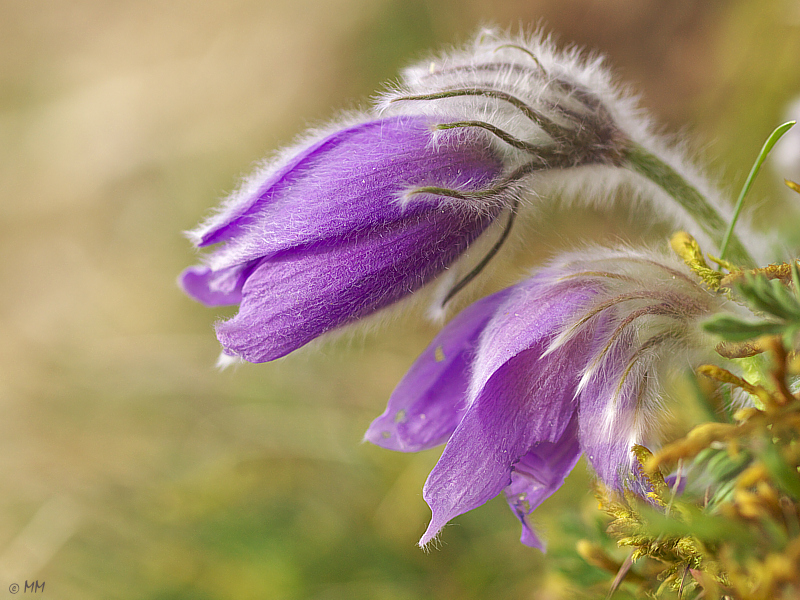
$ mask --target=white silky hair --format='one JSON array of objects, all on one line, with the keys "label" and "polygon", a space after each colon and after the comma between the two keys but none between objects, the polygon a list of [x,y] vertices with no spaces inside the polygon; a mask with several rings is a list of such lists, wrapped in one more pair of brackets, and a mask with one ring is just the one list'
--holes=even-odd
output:
[{"label": "white silky hair", "polygon": [[[644,231],[651,225],[666,225],[692,233],[707,251],[719,250],[686,210],[656,184],[614,162],[615,144],[628,140],[641,146],[666,163],[707,198],[724,219],[729,219],[732,211],[728,202],[693,165],[683,144],[672,144],[656,135],[637,98],[616,84],[602,57],[584,53],[575,47],[559,50],[551,38],[540,31],[515,35],[495,29],[483,29],[469,45],[434,56],[404,70],[400,83],[381,94],[372,108],[343,114],[336,120],[306,132],[297,141],[266,160],[198,227],[187,234],[195,244],[242,209],[258,195],[266,181],[300,153],[341,129],[395,115],[430,115],[444,123],[461,120],[486,123],[532,146],[551,147],[553,140],[540,125],[503,97],[512,96],[565,131],[585,126],[606,134],[611,130],[610,146],[598,149],[600,160],[572,168],[540,169],[512,182],[494,197],[440,198],[441,205],[456,206],[465,211],[484,211],[490,206],[514,207],[529,222],[537,220],[538,211],[557,202],[559,210],[587,207],[604,211],[622,203],[647,219],[637,225]],[[463,297],[443,305],[448,293],[481,258],[499,236],[506,219],[504,212],[440,277],[406,299],[366,320],[365,327],[396,316],[399,307],[429,302],[428,317],[441,322],[454,304],[463,306]],[[487,132],[465,127],[431,131],[431,148],[443,143],[489,144],[503,164],[503,173],[508,175],[531,159],[530,151],[517,148]],[[207,267],[221,269],[237,263],[237,257],[250,250],[233,240],[203,257]],[[525,229],[518,224],[491,265],[501,264],[512,251],[532,244],[519,234]],[[767,255],[767,242],[756,236],[740,221],[736,228],[759,262]],[[447,93],[467,88],[481,88],[492,93],[417,100],[408,97]],[[473,296],[490,277],[488,268],[459,296]],[[401,205],[416,201],[411,188],[395,200]],[[624,268],[631,269],[632,249],[620,250]],[[263,232],[252,232],[259,235],[241,236],[254,245]],[[560,143],[569,151],[569,138]],[[605,260],[613,261],[611,250]]]},{"label": "white silky hair", "polygon": [[[746,314],[746,308],[731,301],[724,295],[708,290],[680,259],[671,254],[645,249],[620,247],[615,249],[593,248],[561,255],[554,263],[555,268],[561,270],[562,275],[554,277],[553,284],[568,280],[579,281],[597,291],[592,303],[581,311],[571,322],[567,323],[549,345],[545,355],[556,351],[587,328],[592,328],[597,317],[604,315],[610,317],[616,335],[623,333],[617,326],[623,326],[636,335],[630,342],[647,355],[677,355],[684,362],[690,350],[713,348],[712,338],[701,329],[700,322],[711,315],[724,312],[740,315]],[[589,360],[581,376],[579,391],[604,367],[610,346],[603,346],[601,350]],[[653,347],[644,346],[649,340],[660,340]]]},{"label": "white silky hair", "polygon": [[201,243],[201,239],[210,231],[215,229],[225,222],[231,214],[235,213],[237,208],[247,203],[258,194],[264,183],[301,153],[320,141],[342,129],[375,119],[365,111],[350,111],[343,113],[336,119],[328,123],[310,128],[303,133],[291,144],[274,152],[271,156],[257,162],[253,172],[240,178],[239,184],[207,218],[192,230],[184,233],[197,247]]},{"label": "white silky hair", "polygon": [[[574,46],[561,51],[543,31],[514,35],[491,28],[482,30],[468,46],[434,56],[404,70],[400,83],[381,94],[372,109],[344,113],[329,123],[308,130],[293,143],[258,164],[252,175],[242,178],[241,183],[205,221],[186,234],[195,244],[257,195],[265,182],[299,153],[341,129],[392,115],[426,115],[447,120],[466,120],[487,123],[529,144],[545,146],[552,141],[543,129],[511,103],[487,95],[457,96],[432,100],[410,101],[405,98],[475,87],[514,96],[560,126],[574,125],[611,128],[659,157],[708,199],[725,220],[732,215],[730,204],[692,164],[685,146],[670,144],[653,133],[652,125],[633,94],[615,84],[602,56],[584,53]],[[634,192],[625,199],[650,208],[639,212],[657,223],[668,223],[692,233],[710,251],[718,249],[688,213],[657,185],[627,169],[611,164],[585,164],[579,169],[557,168],[538,171],[519,181],[494,201],[509,206],[514,198],[521,201],[521,211],[534,211],[548,201],[558,201],[564,210],[579,205],[603,210],[619,201],[618,189],[623,185]],[[476,138],[493,146],[508,173],[528,161],[531,155],[488,134]],[[434,148],[442,137],[464,136],[465,143],[475,143],[476,134],[465,129],[433,130],[430,143]],[[767,243],[747,230],[746,223],[737,224],[758,259],[766,255]],[[217,252],[209,266],[215,269],[236,257],[233,247],[230,252]],[[486,209],[480,202],[472,199],[461,202],[467,210]],[[594,108],[580,101],[581,95],[593,97],[598,103]],[[411,201],[408,191],[396,199],[401,204]]]},{"label": "white silky hair", "polygon": [[[612,443],[615,436],[630,436],[631,443],[646,444],[654,442],[659,430],[657,415],[664,414],[659,383],[667,373],[708,362],[719,363],[721,358],[713,352],[714,339],[700,327],[702,321],[713,314],[725,312],[744,316],[746,309],[728,299],[725,295],[708,290],[677,256],[652,250],[620,247],[616,248],[590,248],[562,255],[541,272],[546,276],[542,285],[558,285],[570,280],[589,287],[597,293],[588,305],[582,307],[553,340],[544,354],[553,354],[583,332],[595,332],[600,346],[587,360],[581,372],[577,391],[579,395],[591,382],[606,381],[614,391],[607,399],[602,417],[597,424],[602,436]],[[635,395],[635,410],[626,412],[619,410],[618,402],[625,393]],[[625,357],[626,365],[614,364],[614,357],[620,354]]]},{"label": "white silky hair", "polygon": [[[545,145],[552,141],[545,131],[510,102],[490,95],[456,95],[444,98],[421,100],[408,99],[438,93],[477,88],[514,96],[549,120],[569,129],[571,118],[573,126],[615,131],[621,136],[616,143],[633,142],[658,157],[705,197],[726,222],[732,218],[731,202],[694,166],[685,143],[671,143],[656,134],[649,118],[639,106],[637,97],[615,83],[602,55],[584,53],[574,46],[560,51],[550,36],[539,31],[514,35],[489,27],[483,30],[465,47],[436,55],[406,69],[400,83],[377,97],[376,108],[382,114],[422,114],[485,122],[532,145]],[[625,195],[625,201],[638,204],[637,215],[646,219],[640,226],[667,224],[689,232],[710,252],[719,251],[717,245],[678,202],[653,182],[610,161],[575,168],[559,168],[537,171],[518,183],[509,195],[520,199],[521,211],[535,211],[547,202],[559,202],[559,208],[588,207],[603,210],[622,200],[618,190],[623,186],[634,193]],[[761,262],[770,256],[770,242],[752,231],[741,219],[736,228],[756,260]],[[529,160],[529,154],[496,138],[488,136],[510,171]],[[591,97],[596,104],[585,104],[584,97]]]},{"label": "white silky hair", "polygon": [[[621,439],[627,440],[627,445],[657,443],[665,411],[660,382],[669,374],[706,362],[719,362],[713,351],[713,338],[700,327],[702,320],[721,311],[743,315],[745,309],[705,287],[677,256],[645,248],[588,246],[580,250],[562,254],[535,272],[531,281],[519,284],[519,290],[496,308],[495,315],[526,312],[525,301],[538,302],[562,290],[564,303],[576,302],[572,316],[549,334],[553,336],[541,358],[555,354],[580,337],[586,353],[573,349],[565,352],[563,360],[576,361],[576,400],[590,386],[594,388],[592,402],[599,403],[599,417],[594,422],[596,440],[605,440],[610,447]],[[481,362],[493,353],[491,349],[503,333],[490,321],[481,337],[472,366],[466,399],[469,404],[478,398],[492,374]],[[630,474],[634,459],[631,453],[620,467],[620,473]],[[576,301],[576,288],[589,291]],[[514,357],[505,355],[503,364]],[[512,327],[506,334],[516,335]]]}]

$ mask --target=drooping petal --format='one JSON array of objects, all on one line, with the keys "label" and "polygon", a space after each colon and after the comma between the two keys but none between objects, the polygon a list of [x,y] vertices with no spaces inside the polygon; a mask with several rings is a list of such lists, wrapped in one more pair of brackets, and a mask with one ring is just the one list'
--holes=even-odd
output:
[{"label": "drooping petal", "polygon": [[483,189],[500,173],[502,166],[484,137],[473,132],[467,140],[463,135],[438,135],[434,145],[432,127],[443,119],[435,120],[429,117],[395,117],[358,124],[337,132],[307,150],[266,181],[252,198],[247,198],[214,228],[197,235],[204,245],[218,241],[228,241],[208,258],[208,266],[215,270],[285,252],[304,252],[318,245],[341,243],[369,234],[393,223],[429,212],[441,203],[441,199],[427,194],[416,196],[409,201],[401,201],[404,195],[411,187],[430,186],[467,190]]},{"label": "drooping petal", "polygon": [[206,266],[196,266],[187,268],[180,276],[179,283],[189,296],[209,306],[220,306],[240,303],[242,298],[241,290],[248,276],[257,265],[258,261],[251,261],[215,271]]},{"label": "drooping petal", "polygon": [[[527,348],[513,356],[495,370],[480,388],[425,484],[423,496],[432,510],[432,519],[420,542],[421,546],[428,543],[449,520],[486,502],[512,483],[512,467],[539,442],[559,442],[569,426],[577,407],[575,396],[580,372],[593,341],[592,331],[588,329],[563,346],[557,354],[543,355],[559,328],[591,294],[590,290],[573,290],[566,285],[559,302],[555,297],[548,303],[546,294],[536,297],[537,303],[520,304],[522,296],[516,293],[498,309],[497,317],[488,324],[475,361],[473,381],[486,370],[482,363],[495,357],[495,328],[498,322],[525,322],[527,312],[537,315],[538,337],[527,341]],[[517,329],[506,329],[512,339]]]},{"label": "drooping petal", "polygon": [[487,188],[503,168],[481,132],[454,132],[433,136],[432,127],[442,119],[400,116],[353,125],[312,145],[270,176],[253,198],[244,198],[239,205],[230,207],[194,234],[201,244],[224,241],[206,260],[206,265],[187,269],[179,280],[189,296],[211,305],[241,303],[239,315],[216,327],[225,352],[255,363],[281,357],[320,335],[364,317],[407,296],[438,276],[488,227],[503,208],[500,204],[468,208],[452,199],[425,192],[404,197],[410,191],[426,185],[463,191]]},{"label": "drooping petal", "polygon": [[639,344],[634,344],[635,332],[626,332],[608,351],[601,368],[595,370],[580,393],[579,434],[582,450],[599,477],[606,485],[621,491],[625,485],[637,492],[642,490],[642,482],[638,481],[631,448],[635,444],[644,444],[643,429],[645,418],[644,402],[648,377],[655,373],[648,374],[649,360],[635,354]]},{"label": "drooping petal", "polygon": [[513,287],[510,298],[500,309],[487,327],[481,340],[480,358],[475,363],[469,397],[474,398],[497,370],[520,352],[538,346],[546,345],[576,313],[591,302],[596,292],[592,284],[567,281],[554,284],[550,282],[551,274],[547,270]]},{"label": "drooping petal", "polygon": [[573,416],[573,420],[558,442],[539,442],[514,465],[511,475],[511,483],[504,491],[510,507],[522,523],[521,543],[545,551],[545,543],[540,539],[530,521],[530,515],[537,508],[562,485],[566,477],[573,469],[581,454],[577,434],[577,419]]},{"label": "drooping petal", "polygon": [[280,157],[254,176],[264,181],[251,181],[231,197],[223,208],[190,234],[198,247],[204,247],[227,240],[243,232],[249,216],[255,213],[258,209],[267,207],[275,196],[269,191],[280,184],[297,168],[317,156],[325,153],[327,148],[334,147],[348,137],[360,125],[332,130],[330,134],[308,140],[297,147],[288,149]]},{"label": "drooping petal", "polygon": [[657,440],[658,378],[680,362],[691,364],[696,358],[693,348],[701,348],[698,321],[721,307],[725,300],[711,294],[689,273],[677,257],[649,252],[631,252],[627,256],[612,252],[601,252],[571,277],[576,281],[595,280],[603,285],[593,306],[578,318],[568,331],[585,326],[589,316],[604,324],[595,327],[599,343],[581,375],[579,433],[582,449],[597,474],[605,484],[620,491],[626,487],[638,493],[646,492],[646,483],[640,476],[631,448],[636,444],[647,445]]},{"label": "drooping petal", "polygon": [[673,358],[686,359],[698,317],[710,313],[716,300],[686,272],[677,260],[650,252],[623,252],[614,250],[568,254],[526,281],[513,287],[483,328],[471,366],[470,384],[466,394],[467,408],[425,486],[423,495],[432,510],[432,519],[419,544],[429,543],[450,519],[479,506],[503,491],[523,525],[522,543],[542,549],[543,545],[530,524],[530,515],[561,483],[584,451],[602,481],[612,487],[646,495],[648,487],[632,461],[631,444],[650,441],[655,396],[650,389],[659,366]]},{"label": "drooping petal", "polygon": [[353,322],[395,302],[422,287],[454,261],[491,221],[491,216],[477,213],[455,213],[444,211],[432,211],[427,214],[401,221],[361,239],[357,238],[346,244],[318,247],[303,253],[286,254],[261,262],[243,285],[240,312],[232,319],[217,324],[217,335],[225,351],[250,362],[263,362],[279,358],[331,330]]},{"label": "drooping petal", "polygon": [[466,409],[466,394],[469,382],[469,369],[481,332],[498,307],[508,296],[509,290],[504,290],[472,304],[456,316],[436,337],[415,362],[391,395],[386,411],[373,421],[365,435],[366,440],[388,449],[409,452],[424,450],[442,443],[452,434]]}]

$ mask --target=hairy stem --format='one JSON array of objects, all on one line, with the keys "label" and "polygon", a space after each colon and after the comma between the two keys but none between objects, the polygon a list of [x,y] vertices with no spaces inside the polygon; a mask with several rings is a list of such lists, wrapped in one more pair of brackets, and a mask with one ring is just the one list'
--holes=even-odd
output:
[{"label": "hairy stem", "polygon": [[[626,163],[630,169],[655,183],[676,200],[678,204],[692,216],[703,230],[718,247],[722,247],[723,241],[729,226],[716,210],[701,193],[670,166],[640,146],[633,144],[626,151]],[[733,233],[728,243],[728,255],[733,262],[751,267],[755,262],[738,237]]]}]

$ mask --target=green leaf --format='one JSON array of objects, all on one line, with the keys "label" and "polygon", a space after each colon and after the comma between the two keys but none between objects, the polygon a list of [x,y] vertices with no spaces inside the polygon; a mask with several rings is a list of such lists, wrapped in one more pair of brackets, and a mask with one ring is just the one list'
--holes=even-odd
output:
[{"label": "green leaf", "polygon": [[711,333],[716,334],[728,341],[746,341],[764,335],[782,334],[786,328],[786,324],[767,321],[755,322],[748,322],[729,315],[715,315],[703,323],[703,329]]},{"label": "green leaf", "polygon": [[751,458],[747,452],[741,449],[735,457],[730,455],[726,449],[722,448],[706,448],[699,453],[692,464],[703,468],[703,472],[716,482],[722,482],[731,480],[744,470],[751,462]]},{"label": "green leaf", "polygon": [[737,285],[738,290],[750,303],[755,309],[784,320],[800,323],[800,302],[793,292],[778,280],[769,280],[760,274],[756,276],[747,275],[744,282]]}]

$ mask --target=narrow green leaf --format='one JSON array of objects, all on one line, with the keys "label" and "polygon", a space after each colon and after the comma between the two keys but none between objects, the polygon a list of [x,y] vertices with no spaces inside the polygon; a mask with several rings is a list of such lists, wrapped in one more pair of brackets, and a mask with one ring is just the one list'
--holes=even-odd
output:
[{"label": "narrow green leaf", "polygon": [[768,138],[761,150],[748,176],[737,200],[733,217],[723,240],[720,252],[720,258],[724,258],[735,226],[743,206],[744,200],[764,161],[771,150],[780,138],[796,124],[796,121],[790,121],[777,127]]},{"label": "narrow green leaf", "polygon": [[725,339],[731,341],[745,341],[763,335],[768,335],[781,334],[787,326],[785,324],[766,321],[758,322],[748,322],[729,315],[715,315],[703,323],[703,329],[711,333],[719,335]]},{"label": "narrow green leaf", "polygon": [[778,280],[769,280],[762,275],[754,277],[750,276],[742,283],[737,286],[738,291],[747,299],[756,310],[790,321],[796,322],[800,321],[800,301],[789,289]]}]

